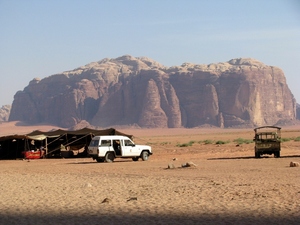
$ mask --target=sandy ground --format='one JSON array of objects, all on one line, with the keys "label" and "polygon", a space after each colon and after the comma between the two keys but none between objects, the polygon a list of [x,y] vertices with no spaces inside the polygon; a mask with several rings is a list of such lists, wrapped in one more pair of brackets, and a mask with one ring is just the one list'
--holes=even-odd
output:
[{"label": "sandy ground", "polygon": [[[136,143],[151,145],[154,153],[147,162],[140,161],[134,162],[128,159],[118,159],[111,163],[97,163],[89,158],[66,159],[16,160],[0,160],[0,224],[185,224],[300,224],[300,167],[289,167],[290,162],[300,162],[300,142],[292,141],[282,143],[281,159],[268,156],[258,159],[254,158],[253,143],[236,146],[235,139],[239,138],[252,139],[254,135],[253,129],[238,130],[234,129],[125,129],[121,132],[133,134]],[[290,127],[283,130],[282,136],[288,138],[300,136],[300,127]],[[223,140],[229,143],[220,145],[199,143],[204,140]],[[21,129],[19,127],[6,125],[6,133]],[[192,161],[197,167],[182,168],[181,165]],[[191,147],[178,147],[178,144],[187,143],[191,141],[195,142]],[[51,128],[44,126],[36,128],[41,130]],[[175,169],[167,169],[169,164],[173,164]]]}]

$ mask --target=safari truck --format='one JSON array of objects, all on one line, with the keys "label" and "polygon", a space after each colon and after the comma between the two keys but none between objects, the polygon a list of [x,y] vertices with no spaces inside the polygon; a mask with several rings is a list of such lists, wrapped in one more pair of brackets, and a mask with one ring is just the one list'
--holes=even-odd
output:
[{"label": "safari truck", "polygon": [[263,127],[258,127],[254,129],[255,133],[254,141],[255,143],[255,158],[260,158],[261,155],[266,154],[272,155],[273,153],[276,158],[280,157],[281,143],[281,129],[280,127],[272,126],[261,126]]},{"label": "safari truck", "polygon": [[108,135],[104,136],[97,136],[93,137],[89,145],[88,150],[88,155],[98,162],[113,162],[115,158],[132,158],[133,161],[138,161],[140,157],[143,161],[147,161],[150,155],[152,155],[152,150],[150,146],[144,145],[137,145],[129,138],[125,136],[113,135]]}]

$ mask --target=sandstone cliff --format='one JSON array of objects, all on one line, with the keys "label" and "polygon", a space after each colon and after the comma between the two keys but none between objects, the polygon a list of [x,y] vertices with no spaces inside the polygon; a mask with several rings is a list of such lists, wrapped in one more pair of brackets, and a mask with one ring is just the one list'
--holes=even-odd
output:
[{"label": "sandstone cliff", "polygon": [[3,105],[0,109],[0,122],[8,121],[10,113],[11,107],[11,105]]},{"label": "sandstone cliff", "polygon": [[209,125],[222,127],[272,125],[284,121],[293,121],[296,117],[296,102],[286,83],[286,79],[282,70],[273,66],[268,66],[256,60],[247,58],[232,59],[228,62],[204,65],[185,63],[180,66],[166,67],[150,59],[143,57],[136,58],[128,55],[113,59],[104,59],[98,62],[94,62],[76,69],[47,77],[41,80],[37,78],[32,80],[27,87],[15,94],[9,120],[19,120],[31,123],[49,123],[64,127],[71,127],[84,120],[94,126],[106,127],[120,125],[133,125],[143,127],[167,127],[171,128],[182,127],[188,128]]}]

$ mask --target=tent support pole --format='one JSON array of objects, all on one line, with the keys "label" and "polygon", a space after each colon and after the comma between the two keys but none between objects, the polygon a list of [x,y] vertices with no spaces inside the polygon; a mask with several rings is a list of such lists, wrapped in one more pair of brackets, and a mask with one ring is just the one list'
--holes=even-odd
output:
[{"label": "tent support pole", "polygon": [[45,143],[45,148],[46,154],[45,155],[49,154],[48,153],[48,147],[47,138],[46,136]]}]

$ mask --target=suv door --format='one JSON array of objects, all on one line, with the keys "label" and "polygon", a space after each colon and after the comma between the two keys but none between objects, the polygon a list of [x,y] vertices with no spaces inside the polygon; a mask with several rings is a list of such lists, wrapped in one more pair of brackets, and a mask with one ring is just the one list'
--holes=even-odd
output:
[{"label": "suv door", "polygon": [[92,139],[90,143],[88,148],[89,152],[88,151],[89,155],[98,155],[98,154],[99,138],[94,138],[96,139]]},{"label": "suv door", "polygon": [[123,156],[139,156],[140,154],[140,153],[133,142],[129,139],[125,139],[121,141],[123,142],[122,145],[122,150]]},{"label": "suv door", "polygon": [[101,141],[99,147],[98,146],[99,151],[98,156],[100,157],[104,157],[106,154],[106,152],[111,151],[113,151],[112,143],[110,142],[112,142],[111,139],[101,139]]},{"label": "suv door", "polygon": [[112,145],[116,155],[119,156],[123,155],[122,154],[123,149],[122,148],[122,141],[119,139],[115,139],[117,140],[112,140],[113,144],[114,145]]}]

